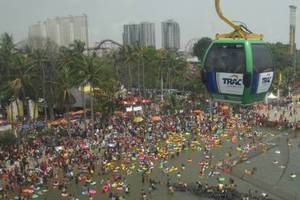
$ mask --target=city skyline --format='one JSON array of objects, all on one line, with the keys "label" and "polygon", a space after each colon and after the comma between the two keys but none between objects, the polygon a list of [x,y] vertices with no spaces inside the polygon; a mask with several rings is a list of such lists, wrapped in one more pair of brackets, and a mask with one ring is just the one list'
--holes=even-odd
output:
[{"label": "city skyline", "polygon": [[60,46],[67,46],[71,44],[74,40],[78,40],[88,44],[88,20],[86,14],[81,16],[73,16],[63,17],[49,18],[42,22],[37,22],[39,23],[34,24],[29,27],[28,38],[34,44],[38,47],[41,40],[44,40],[48,39]]},{"label": "city skyline", "polygon": [[[16,42],[25,39],[30,25],[43,20],[57,16],[61,16],[76,15],[86,13],[89,19],[89,32],[90,43],[98,42],[104,39],[112,39],[118,42],[122,41],[122,34],[123,24],[127,24],[139,21],[150,21],[157,24],[166,19],[173,19],[180,24],[182,37],[181,44],[182,49],[190,39],[203,37],[207,36],[213,38],[216,33],[230,31],[231,29],[220,20],[215,13],[214,2],[210,0],[188,0],[190,1],[170,0],[161,1],[155,0],[151,1],[141,0],[114,0],[110,1],[98,0],[92,0],[87,3],[81,0],[56,0],[48,1],[28,0],[25,2],[14,0],[0,0],[0,6],[2,9],[0,13],[0,33],[7,32],[13,35]],[[299,9],[299,0],[294,0],[278,1],[274,4],[274,0],[254,0],[246,4],[244,1],[232,0],[222,1],[222,7],[225,15],[234,20],[245,22],[252,31],[264,34],[266,41],[289,43],[289,5],[296,5]],[[156,41],[157,46],[160,47],[161,42],[161,38],[157,36]],[[161,32],[160,27],[157,25],[157,33]],[[298,14],[297,19],[297,27],[299,27],[299,19]],[[298,36],[295,41],[300,42],[300,38]],[[297,29],[296,37],[298,35],[299,29]]]}]

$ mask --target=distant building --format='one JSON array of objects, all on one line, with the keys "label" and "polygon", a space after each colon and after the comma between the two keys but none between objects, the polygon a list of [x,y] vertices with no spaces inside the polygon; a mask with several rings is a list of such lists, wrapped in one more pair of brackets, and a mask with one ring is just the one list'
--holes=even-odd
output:
[{"label": "distant building", "polygon": [[125,45],[129,45],[137,43],[144,46],[150,46],[155,47],[155,23],[143,22],[139,24],[130,24],[124,25],[123,36],[123,44]]},{"label": "distant building", "polygon": [[142,22],[140,25],[140,43],[145,46],[148,46],[155,47],[155,24],[153,23],[146,22]]},{"label": "distant building", "polygon": [[140,25],[138,24],[126,24],[128,25],[124,25],[123,38],[123,45],[129,45],[137,43],[140,43]]},{"label": "distant building", "polygon": [[45,24],[46,34],[44,37],[47,39],[51,40],[51,41],[56,43],[57,45],[61,46],[60,35],[60,29],[59,18],[55,18],[57,19],[47,19],[47,21],[43,24]]},{"label": "distant building", "polygon": [[161,26],[162,34],[162,47],[166,49],[174,50],[178,50],[180,47],[180,27],[178,23],[173,20],[169,20],[162,22]]},{"label": "distant building", "polygon": [[46,35],[47,37],[46,31],[46,27],[44,23],[45,22],[38,22],[38,23],[33,25],[29,27],[29,38],[30,42],[33,47],[42,47],[46,40]]},{"label": "distant building", "polygon": [[60,46],[67,46],[73,42],[74,40],[78,40],[88,44],[88,34],[87,15],[81,16],[58,17],[52,19],[48,19],[44,22],[40,22],[29,27],[29,33],[28,35],[30,40],[33,41],[40,39],[48,39],[53,42]]},{"label": "distant building", "polygon": [[33,25],[29,27],[29,33],[30,37],[44,37],[46,34],[45,26],[43,22],[38,22],[38,23]]}]

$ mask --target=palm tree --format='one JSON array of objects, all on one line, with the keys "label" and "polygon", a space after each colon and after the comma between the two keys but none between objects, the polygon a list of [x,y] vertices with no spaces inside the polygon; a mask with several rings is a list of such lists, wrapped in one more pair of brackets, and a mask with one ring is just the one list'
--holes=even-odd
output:
[{"label": "palm tree", "polygon": [[94,90],[98,83],[101,83],[102,79],[102,67],[104,63],[104,62],[94,54],[89,56],[83,55],[81,55],[81,59],[79,60],[80,62],[76,64],[79,68],[78,74],[78,80],[80,80],[82,84],[89,84],[90,88],[90,105],[91,115],[92,133],[94,133],[94,100],[95,90]]},{"label": "palm tree", "polygon": [[26,96],[28,87],[29,88],[31,80],[31,72],[30,74],[31,69],[28,65],[28,61],[27,57],[16,49],[13,41],[12,37],[6,33],[1,36],[0,43],[0,58],[1,56],[0,67],[1,74],[0,81],[1,85],[0,89],[5,95],[9,95],[5,98],[11,98],[12,96],[16,103],[18,115],[19,117],[21,114],[21,112],[19,104],[19,100],[23,100],[25,104],[27,101]]},{"label": "palm tree", "polygon": [[[6,87],[7,89],[7,83],[13,79],[12,75],[14,74],[12,70],[13,70],[13,62],[15,58],[16,51],[15,50],[15,46],[13,42],[13,38],[7,33],[5,33],[1,35],[0,40],[0,91],[2,91],[3,92]],[[7,95],[2,96],[3,100],[1,101],[4,101],[6,99]]]},{"label": "palm tree", "polygon": [[68,123],[68,133],[70,133],[70,116],[69,114],[71,106],[74,102],[74,98],[71,93],[70,90],[75,84],[74,81],[74,77],[72,71],[70,67],[66,65],[64,65],[59,69],[57,86],[58,90],[57,91],[59,95],[58,96],[58,101],[62,103],[62,105],[65,109]]},{"label": "palm tree", "polygon": [[158,82],[160,82],[161,94],[161,101],[163,101],[163,94],[164,82],[164,78],[166,74],[167,66],[167,58],[168,54],[167,50],[163,49],[159,49],[156,55],[156,61],[158,69],[158,78],[159,78]]},{"label": "palm tree", "polygon": [[[29,97],[32,93],[33,88],[33,84],[32,82],[33,78],[32,67],[28,65],[28,58],[23,55],[18,53],[14,55],[14,59],[11,65],[10,72],[11,70],[11,75],[7,80],[2,86],[2,90],[1,91],[7,96],[6,98],[12,99],[11,104],[15,102],[17,109],[17,114],[20,118],[21,114],[23,117],[23,111],[25,110],[21,110],[20,104],[20,100],[22,100],[23,104],[27,109],[27,101],[28,101],[27,97]],[[12,115],[14,113],[11,113],[11,117]],[[20,122],[23,123],[23,120]],[[22,109],[24,109],[23,106]],[[26,113],[29,114],[29,112]]]},{"label": "palm tree", "polygon": [[[70,46],[71,51],[73,58],[75,61],[75,63],[81,63],[80,60],[81,59],[83,58],[83,54],[85,50],[85,43],[81,41],[77,40],[75,40]],[[81,92],[83,108],[84,122],[84,129],[86,132],[87,128],[87,124],[86,105],[86,97],[84,89],[86,85],[86,82],[83,76],[83,80],[78,80],[79,85],[77,86],[81,87]],[[75,70],[79,70],[76,72],[80,72],[80,67],[78,68],[75,67],[79,67],[75,64],[74,63]],[[79,75],[78,73],[75,74]],[[78,76],[76,77],[81,77],[79,76]]]},{"label": "palm tree", "polygon": [[116,95],[118,90],[118,84],[114,70],[111,64],[105,61],[102,62],[101,69],[102,73],[101,77],[101,81],[97,83],[97,87],[98,89],[96,95],[98,104],[99,102],[100,104],[100,108],[99,108],[102,114],[101,123],[104,124],[114,111],[117,97]]},{"label": "palm tree", "polygon": [[109,53],[109,58],[111,62],[111,63],[113,66],[114,72],[116,76],[118,79],[119,81],[121,78],[121,73],[119,68],[121,64],[122,67],[123,62],[121,54],[121,49],[119,49],[114,51],[110,54]]},{"label": "palm tree", "polygon": [[[172,89],[176,83],[180,85],[176,85],[178,86],[183,85],[182,80],[185,74],[186,74],[187,64],[185,60],[181,57],[175,53],[173,53],[171,52],[168,57],[168,79],[169,89]],[[175,82],[179,79],[182,81],[179,80],[179,82]]]},{"label": "palm tree", "polygon": [[[29,52],[28,56],[31,61],[30,65],[35,68],[35,72],[40,75],[38,78],[38,80],[42,81],[38,85],[42,90],[40,98],[42,96],[44,103],[44,119],[45,123],[47,123],[48,117],[47,111],[47,107],[48,107],[50,112],[50,107],[51,107],[48,100],[46,90],[47,83],[49,83],[49,81],[47,79],[47,75],[48,73],[46,72],[47,68],[49,65],[49,59],[47,54],[47,50],[46,48],[44,49],[40,48],[42,49],[34,49],[30,52]],[[35,98],[38,99],[39,97]]]},{"label": "palm tree", "polygon": [[157,55],[158,51],[154,48],[148,47],[146,48],[144,48],[143,55],[143,60],[142,58],[143,64],[143,82],[144,88],[155,88],[156,84],[156,80],[157,76],[156,77],[158,70]]},{"label": "palm tree", "polygon": [[121,57],[122,55],[124,65],[127,66],[128,72],[128,76],[124,76],[127,77],[128,77],[127,84],[127,88],[130,89],[133,87],[133,70],[135,63],[136,65],[137,59],[137,54],[133,45],[127,45],[122,47],[120,53],[121,51]]},{"label": "palm tree", "polygon": [[17,55],[19,56],[15,56],[14,65],[14,70],[13,68],[14,73],[13,78],[9,83],[10,84],[10,88],[12,89],[14,97],[16,100],[17,109],[18,113],[18,116],[20,116],[20,106],[19,108],[18,100],[23,100],[24,105],[27,101],[26,97],[27,97],[26,93],[26,89],[28,89],[30,84],[31,78],[30,79],[31,72],[30,72],[32,68],[26,63],[27,59],[22,55]]},{"label": "palm tree", "polygon": [[5,33],[1,35],[0,40],[0,85],[12,75],[11,69],[13,60],[14,60],[14,55],[17,53],[15,47],[12,36],[7,33]]},{"label": "palm tree", "polygon": [[81,55],[85,50],[85,43],[79,40],[74,40],[74,42],[69,45],[69,47],[71,50],[74,56],[75,55]]},{"label": "palm tree", "polygon": [[140,93],[141,85],[140,87],[141,77],[140,68],[142,65],[142,83],[143,93],[145,90],[145,66],[146,56],[147,50],[146,52],[146,47],[142,46],[137,43],[137,44],[134,45],[135,54],[137,67],[137,80],[138,84],[139,94],[142,94]]},{"label": "palm tree", "polygon": [[54,90],[57,86],[52,84],[54,83],[56,78],[55,68],[57,67],[57,60],[58,50],[57,45],[50,41],[44,41],[44,40],[40,43],[44,46],[37,48],[30,40],[27,45],[20,49],[20,52],[27,58],[28,62],[28,66],[32,68],[30,73],[35,77],[31,79],[34,87],[30,90],[31,94],[30,98],[37,102],[41,97],[44,102],[44,111],[45,123],[48,119],[48,110],[51,119],[54,119],[54,110],[55,100],[56,96]]},{"label": "palm tree", "polygon": [[[36,69],[33,61],[32,56],[33,49],[28,46],[22,48],[16,49],[11,36],[6,33],[1,36],[0,42],[0,80],[0,89],[2,92],[1,98],[5,98],[0,101],[5,102],[14,99],[16,103],[18,113],[19,117],[21,112],[18,99],[23,101],[25,108],[27,108],[28,98],[36,100],[38,99],[39,88],[39,73]],[[33,108],[36,109],[36,106]],[[26,113],[29,114],[29,111]]]}]

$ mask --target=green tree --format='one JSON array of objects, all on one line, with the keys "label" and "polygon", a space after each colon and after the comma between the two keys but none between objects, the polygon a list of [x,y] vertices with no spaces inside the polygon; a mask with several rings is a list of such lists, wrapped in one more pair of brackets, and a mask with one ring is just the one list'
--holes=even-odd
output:
[{"label": "green tree", "polygon": [[98,89],[96,93],[95,94],[95,98],[97,98],[96,104],[98,104],[96,106],[101,113],[102,115],[101,123],[103,124],[107,122],[109,118],[113,113],[115,109],[115,105],[117,104],[117,96],[116,96],[118,89],[118,82],[112,66],[109,62],[103,60],[103,64],[101,66],[102,75],[101,76],[101,81],[97,83],[97,87]]},{"label": "green tree", "polygon": [[209,46],[212,42],[212,39],[207,37],[203,37],[205,38],[201,38],[195,45],[194,43],[193,50],[193,55],[198,57],[198,59],[202,61],[203,58]]},{"label": "green tree", "polygon": [[[275,70],[275,75],[271,90],[276,90],[279,88],[278,87],[283,90],[284,95],[288,95],[288,88],[291,87],[291,86],[294,81],[294,77],[293,56],[289,54],[289,45],[278,42],[273,44],[268,44],[273,56],[273,62]],[[281,84],[279,81],[279,74],[281,74],[282,79]]]},{"label": "green tree", "polygon": [[0,88],[2,92],[1,98],[1,102],[6,101],[6,106],[10,100],[14,99],[17,106],[17,110],[19,117],[21,112],[18,100],[22,100],[25,106],[23,107],[27,108],[28,97],[33,97],[32,93],[34,86],[33,80],[34,74],[28,56],[23,51],[17,50],[14,46],[12,37],[7,34],[4,34],[1,39],[1,45],[0,54],[2,59],[1,66],[6,65],[5,69],[0,71],[4,72],[1,80],[1,84]]},{"label": "green tree", "polygon": [[88,129],[87,128],[87,123],[86,104],[86,95],[84,89],[87,83],[85,79],[85,76],[82,76],[80,75],[81,71],[81,66],[77,65],[77,63],[83,63],[81,62],[84,57],[83,55],[85,50],[85,43],[81,41],[75,40],[70,46],[71,54],[75,63],[73,69],[74,71],[75,69],[77,73],[75,73],[79,79],[78,79],[76,87],[77,86],[81,88],[81,95],[83,107],[84,123],[84,130]]},{"label": "green tree", "polygon": [[13,37],[7,33],[5,33],[1,35],[0,40],[0,85],[4,85],[3,84],[6,80],[10,78],[13,73],[11,67],[12,69],[12,64],[14,60],[15,54],[17,54],[17,52],[13,41]]},{"label": "green tree", "polygon": [[[36,88],[37,93],[34,99],[37,100],[42,97],[44,101],[44,106],[43,104],[44,112],[44,119],[46,123],[48,119],[47,108],[48,107],[50,111],[54,104],[54,99],[53,101],[52,96],[47,88],[47,84],[48,86],[53,83],[52,82],[50,83],[48,78],[50,74],[46,72],[49,70],[49,65],[50,59],[47,52],[47,48],[40,48],[38,49],[31,49],[33,50],[28,53],[28,58],[30,59],[31,65],[34,69],[34,71],[37,75],[37,79],[35,80],[41,81],[35,85],[39,88]],[[50,76],[54,76],[56,75],[52,72]],[[54,118],[54,114],[50,115],[52,119]],[[51,95],[46,95],[49,94]]]},{"label": "green tree", "polygon": [[94,134],[94,106],[95,92],[96,92],[95,88],[102,83],[103,79],[103,67],[107,64],[105,60],[99,58],[94,54],[89,56],[81,55],[81,58],[77,64],[78,64],[79,69],[78,74],[79,72],[78,80],[79,80],[83,83],[89,84],[90,86],[90,101],[91,117],[92,131]]},{"label": "green tree", "polygon": [[14,72],[12,71],[13,69],[13,62],[15,58],[15,54],[17,53],[15,49],[15,45],[14,45],[12,36],[7,33],[5,33],[1,35],[0,40],[0,85],[1,97],[0,95],[1,100],[0,100],[2,105],[8,105],[9,103],[9,99],[11,98],[12,94],[8,89],[8,82],[12,81]]},{"label": "green tree", "polygon": [[57,102],[59,102],[59,105],[63,106],[65,109],[65,111],[68,123],[68,133],[70,133],[70,117],[69,113],[70,111],[71,105],[75,103],[75,100],[71,93],[70,89],[75,86],[75,76],[74,76],[70,67],[71,66],[66,65],[62,65],[58,73],[58,79],[57,83],[56,83],[58,87],[57,92]]}]

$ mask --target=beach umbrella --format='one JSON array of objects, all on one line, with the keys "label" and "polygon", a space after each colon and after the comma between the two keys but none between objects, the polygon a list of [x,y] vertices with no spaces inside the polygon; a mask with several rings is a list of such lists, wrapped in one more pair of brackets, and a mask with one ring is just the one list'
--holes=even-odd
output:
[{"label": "beach umbrella", "polygon": [[145,120],[141,117],[135,117],[133,121],[133,122],[138,123],[142,122],[143,121]]},{"label": "beach umbrella", "polygon": [[161,117],[157,115],[156,116],[152,116],[151,120],[154,122],[161,121]]},{"label": "beach umbrella", "polygon": [[194,111],[193,109],[193,113],[197,114],[201,114],[203,112],[199,109],[195,109]]},{"label": "beach umbrella", "polygon": [[65,119],[60,119],[50,122],[50,125],[54,126],[63,125],[67,125],[68,123],[69,122]]},{"label": "beach umbrella", "polygon": [[79,92],[80,91],[85,93],[96,92],[101,90],[98,88],[92,88],[91,85],[88,84],[86,85],[82,88],[82,87],[79,88]]}]

